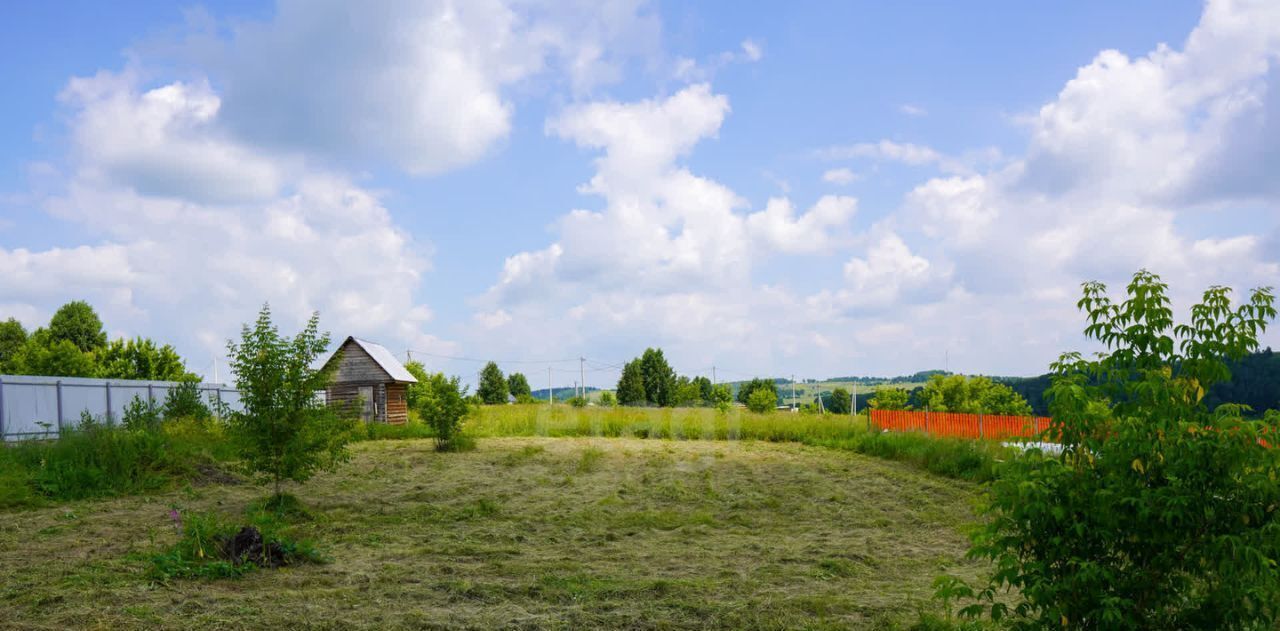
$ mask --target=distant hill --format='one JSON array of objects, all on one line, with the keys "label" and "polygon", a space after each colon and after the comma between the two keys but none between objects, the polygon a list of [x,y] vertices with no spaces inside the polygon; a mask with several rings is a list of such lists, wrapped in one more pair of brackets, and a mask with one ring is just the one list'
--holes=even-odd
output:
[{"label": "distant hill", "polygon": [[[1240,403],[1250,406],[1258,416],[1267,409],[1280,409],[1280,355],[1269,348],[1263,351],[1249,355],[1237,362],[1231,362],[1229,366],[1233,378],[1227,382],[1216,384],[1206,393],[1205,402],[1211,409],[1225,402]],[[1048,415],[1048,405],[1044,398],[1044,393],[1050,385],[1050,374],[1027,378],[1001,377],[995,379],[1008,385],[1025,398],[1038,415]]]}]

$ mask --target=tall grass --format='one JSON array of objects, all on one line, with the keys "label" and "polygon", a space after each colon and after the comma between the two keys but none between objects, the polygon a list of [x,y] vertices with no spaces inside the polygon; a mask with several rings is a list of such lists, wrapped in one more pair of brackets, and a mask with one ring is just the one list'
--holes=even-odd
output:
[{"label": "tall grass", "polygon": [[907,462],[943,476],[986,482],[994,477],[996,464],[1012,454],[1012,450],[994,442],[929,437],[921,434],[868,432],[866,416],[858,417],[779,412],[760,414],[736,408],[724,412],[708,408],[618,408],[531,405],[483,406],[478,414],[467,422],[463,430],[474,436],[625,437],[685,440],[757,440],[773,442],[792,442],[845,450],[887,459]]},{"label": "tall grass", "polygon": [[189,479],[199,474],[201,466],[232,457],[231,447],[217,422],[183,419],[164,423],[160,428],[143,430],[89,423],[74,431],[66,431],[59,439],[47,441],[28,441],[0,447],[0,508],[36,505],[47,499],[66,500],[147,492],[168,488],[181,479]]}]

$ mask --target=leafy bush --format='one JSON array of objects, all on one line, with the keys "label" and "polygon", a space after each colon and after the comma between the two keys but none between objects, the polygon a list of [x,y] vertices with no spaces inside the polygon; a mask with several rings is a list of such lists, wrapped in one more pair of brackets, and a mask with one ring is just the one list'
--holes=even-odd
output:
[{"label": "leafy bush", "polygon": [[773,411],[777,405],[777,398],[776,391],[772,391],[766,388],[759,388],[751,392],[746,401],[747,408],[756,413],[765,413]]},{"label": "leafy bush", "polygon": [[906,390],[902,388],[880,388],[871,395],[871,399],[868,404],[872,409],[885,410],[910,410],[911,406],[908,403],[910,399],[910,393]]},{"label": "leafy bush", "polygon": [[127,429],[139,431],[154,431],[160,427],[161,419],[161,409],[155,402],[135,396],[124,409],[122,420],[122,425]]},{"label": "leafy bush", "polygon": [[462,436],[462,422],[471,413],[471,407],[466,396],[466,388],[460,385],[458,377],[446,378],[443,373],[437,373],[429,376],[426,382],[427,391],[420,408],[419,413],[430,427],[435,438],[438,451],[458,451],[474,444]]},{"label": "leafy bush", "polygon": [[578,408],[582,408],[587,406],[588,400],[584,397],[580,396],[576,396],[569,399],[568,403],[573,407]]},{"label": "leafy bush", "polygon": [[[1005,464],[989,491],[988,523],[975,534],[970,555],[991,560],[996,567],[987,585],[976,589],[952,577],[939,580],[940,597],[978,600],[960,612],[1011,620],[1015,628],[1200,629],[1275,628],[1280,597],[1280,484],[1280,415],[1270,413],[1261,421],[1244,420],[1241,405],[1222,405],[1210,411],[1202,399],[1211,384],[1231,378],[1226,362],[1256,348],[1258,337],[1277,314],[1270,289],[1254,289],[1248,303],[1232,308],[1228,288],[1212,287],[1191,311],[1191,324],[1174,327],[1166,285],[1154,274],[1140,270],[1127,288],[1127,300],[1113,304],[1100,283],[1086,283],[1080,304],[1090,323],[1084,333],[1106,345],[1109,352],[1092,361],[1070,352],[1054,365],[1053,384],[1047,394],[1053,419],[1051,430],[1065,447],[1060,455],[1030,454]],[[1014,594],[1013,608],[1001,600]]]},{"label": "leafy bush", "polygon": [[601,393],[600,398],[599,405],[606,407],[613,407],[616,403],[616,398],[612,392],[605,391]]},{"label": "leafy bush", "polygon": [[209,419],[212,415],[210,410],[198,388],[198,382],[193,380],[186,380],[169,389],[163,405],[163,414],[165,419],[193,418],[199,420]]}]

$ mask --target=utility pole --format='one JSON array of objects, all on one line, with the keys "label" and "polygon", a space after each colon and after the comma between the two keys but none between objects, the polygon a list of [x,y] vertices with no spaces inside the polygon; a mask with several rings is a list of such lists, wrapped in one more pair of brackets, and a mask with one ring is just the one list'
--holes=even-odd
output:
[{"label": "utility pole", "polygon": [[796,386],[794,374],[791,374],[791,388],[792,392],[791,403],[791,408],[794,410],[796,407]]},{"label": "utility pole", "polygon": [[718,385],[718,383],[716,377],[716,368],[714,365],[711,367],[712,371],[712,375],[713,373],[712,379],[713,385]]},{"label": "utility pole", "polygon": [[552,369],[549,365],[547,369],[548,375],[548,389],[549,403],[554,406],[554,391],[552,387]]},{"label": "utility pole", "polygon": [[406,351],[407,362],[412,362],[412,351],[408,349]]},{"label": "utility pole", "polygon": [[221,383],[220,380],[218,362],[216,354],[213,358],[214,376],[214,383]]},{"label": "utility pole", "polygon": [[817,399],[819,411],[820,414],[825,414],[825,409],[821,395],[821,386],[815,379],[815,383],[817,386]]},{"label": "utility pole", "polygon": [[857,412],[857,383],[856,378],[852,385],[852,395],[851,416],[856,418]]},{"label": "utility pole", "polygon": [[585,381],[585,371],[584,366],[585,358],[580,356],[580,372],[581,386],[582,390],[580,396],[582,399],[586,399],[586,394],[585,390],[586,386]]}]

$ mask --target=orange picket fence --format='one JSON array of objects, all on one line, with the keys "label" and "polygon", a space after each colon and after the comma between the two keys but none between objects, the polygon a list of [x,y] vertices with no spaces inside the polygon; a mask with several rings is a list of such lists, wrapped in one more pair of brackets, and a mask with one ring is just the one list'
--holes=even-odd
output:
[{"label": "orange picket fence", "polygon": [[871,409],[870,414],[870,423],[874,429],[902,432],[922,432],[930,435],[993,440],[1022,439],[1036,438],[1049,427],[1050,418],[994,415],[983,415],[918,411],[882,410]]}]

